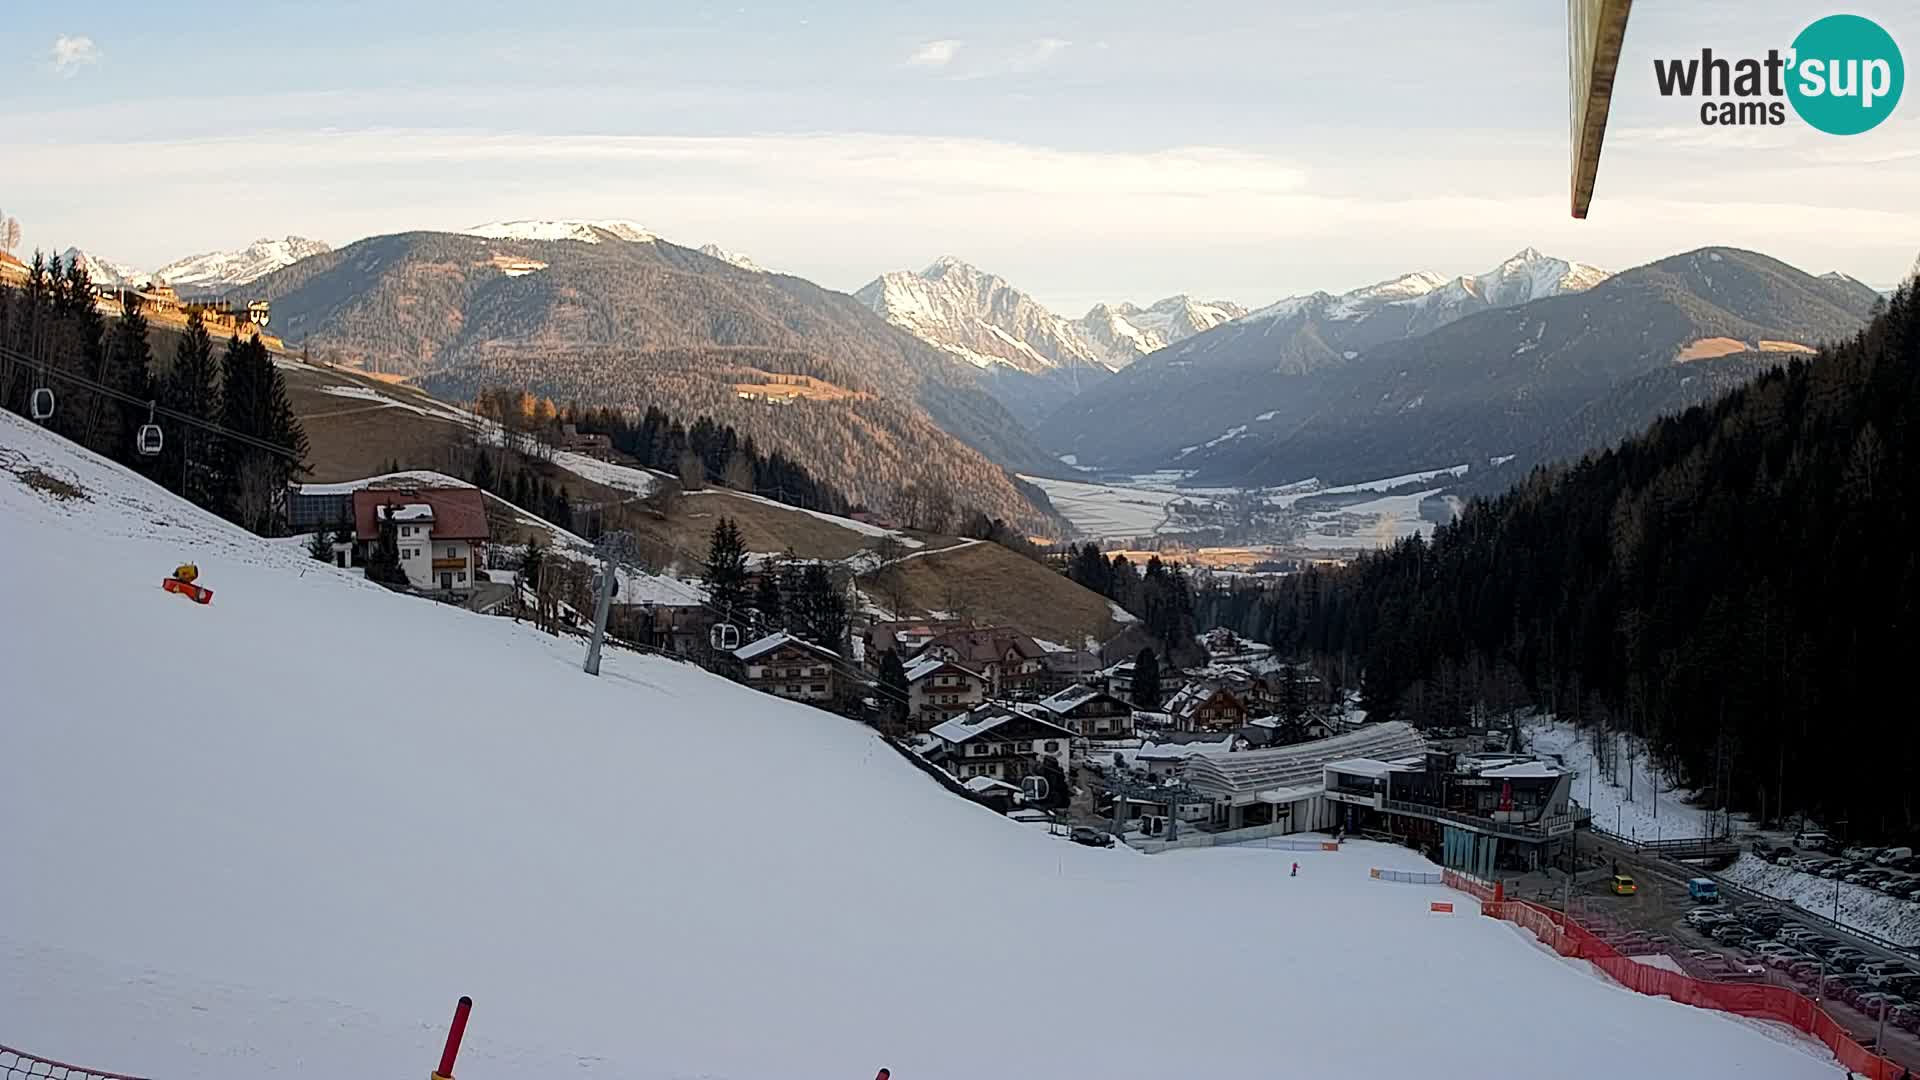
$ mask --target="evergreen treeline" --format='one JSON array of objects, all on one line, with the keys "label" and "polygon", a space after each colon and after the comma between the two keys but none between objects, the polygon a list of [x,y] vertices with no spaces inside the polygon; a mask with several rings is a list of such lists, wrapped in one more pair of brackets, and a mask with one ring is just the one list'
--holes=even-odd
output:
[{"label": "evergreen treeline", "polygon": [[1106,557],[1096,544],[1069,546],[1065,573],[1073,581],[1104,596],[1141,620],[1147,632],[1170,653],[1187,649],[1195,642],[1195,601],[1192,583],[1182,566],[1165,564],[1158,556],[1151,556],[1143,568],[1138,571],[1124,554]]},{"label": "evergreen treeline", "polygon": [[1474,703],[1529,703],[1592,724],[1644,735],[1673,783],[1709,790],[1768,819],[1804,809],[1863,838],[1911,831],[1916,824],[1920,736],[1904,664],[1920,647],[1920,546],[1913,541],[1920,472],[1920,306],[1910,281],[1855,339],[1773,370],[1713,403],[1658,421],[1644,434],[1568,468],[1541,471],[1499,498],[1473,501],[1456,522],[1336,570],[1307,570],[1270,589],[1210,595],[1205,613],[1291,653],[1310,653],[1361,667],[1364,702],[1373,715],[1441,725],[1461,722]]},{"label": "evergreen treeline", "polygon": [[689,427],[652,405],[637,419],[614,408],[583,408],[571,403],[556,414],[560,423],[574,423],[580,432],[607,435],[615,448],[650,468],[683,475],[690,460],[697,461],[699,482],[720,484],[799,507],[844,516],[853,508],[844,494],[817,480],[808,470],[778,451],[762,452],[751,435],[742,437],[734,428],[702,415]]},{"label": "evergreen treeline", "polygon": [[[302,469],[308,449],[306,436],[292,410],[283,378],[259,340],[228,339],[220,356],[197,314],[191,316],[171,358],[153,355],[147,321],[133,295],[126,295],[118,318],[103,318],[85,266],[36,253],[23,288],[0,288],[0,406],[28,416],[35,389],[51,389],[57,406],[45,424],[57,433],[132,468],[191,501],[259,533],[273,536],[284,529],[286,484]],[[96,385],[282,449],[283,454],[155,412],[152,419],[163,432],[160,453],[146,456],[136,450],[140,429],[149,422],[149,409],[90,388]]]},{"label": "evergreen treeline", "polygon": [[784,631],[845,655],[850,628],[848,596],[845,586],[823,562],[776,558],[763,562],[753,587],[749,590],[748,552],[735,520],[723,516],[712,531],[702,579],[708,591],[708,606],[719,616],[737,624],[748,638]]}]

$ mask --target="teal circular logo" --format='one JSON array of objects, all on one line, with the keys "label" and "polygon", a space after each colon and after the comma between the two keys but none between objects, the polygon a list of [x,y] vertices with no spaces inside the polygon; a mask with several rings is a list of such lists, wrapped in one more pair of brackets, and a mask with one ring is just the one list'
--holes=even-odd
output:
[{"label": "teal circular logo", "polygon": [[1856,15],[1843,14],[1824,17],[1807,26],[1793,41],[1792,71],[1786,92],[1794,109],[1809,125],[1829,134],[1851,135],[1869,131],[1887,118],[1900,98],[1904,82],[1904,67],[1898,46],[1887,32],[1872,20]]}]

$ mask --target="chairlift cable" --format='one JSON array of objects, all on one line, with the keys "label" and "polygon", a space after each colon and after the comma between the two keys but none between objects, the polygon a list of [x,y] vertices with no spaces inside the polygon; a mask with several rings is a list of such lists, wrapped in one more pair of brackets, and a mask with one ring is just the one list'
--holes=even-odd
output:
[{"label": "chairlift cable", "polygon": [[104,384],[80,374],[60,369],[51,365],[42,365],[16,350],[0,345],[0,355],[19,362],[35,364],[42,374],[51,374],[96,392],[132,405],[148,405],[151,416],[158,414],[199,428],[210,433],[268,452],[297,461],[294,454],[286,448],[260,438],[229,429],[217,423],[198,418]]}]

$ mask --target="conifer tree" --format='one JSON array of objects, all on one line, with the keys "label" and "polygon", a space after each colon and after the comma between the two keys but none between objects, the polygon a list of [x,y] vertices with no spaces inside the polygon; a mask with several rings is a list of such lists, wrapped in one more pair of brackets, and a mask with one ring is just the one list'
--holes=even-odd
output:
[{"label": "conifer tree", "polygon": [[1157,656],[1151,648],[1144,648],[1136,655],[1131,690],[1132,703],[1139,709],[1156,712],[1160,707],[1162,692],[1161,678]]},{"label": "conifer tree", "polygon": [[881,656],[879,680],[882,708],[897,729],[904,729],[909,715],[910,689],[904,663],[896,649],[890,648]]},{"label": "conifer tree", "polygon": [[718,611],[723,619],[732,622],[743,614],[747,606],[746,581],[746,553],[744,541],[733,518],[722,517],[713,529],[703,579],[708,591],[711,606]]},{"label": "conifer tree", "polygon": [[[213,356],[213,346],[199,311],[190,313],[184,333],[176,344],[173,362],[158,391],[159,401],[170,409],[207,422],[217,422],[220,416],[220,369]],[[224,512],[220,500],[225,488],[223,463],[227,456],[225,442],[192,425],[184,425],[178,438],[169,438],[163,447],[161,478],[191,502],[217,513]]]},{"label": "conifer tree", "polygon": [[[155,396],[151,374],[152,355],[148,337],[149,328],[136,293],[123,293],[122,315],[114,330],[111,347],[105,356],[104,383],[113,390],[136,399],[153,400]],[[109,399],[102,402],[103,421],[99,438],[104,441],[110,457],[132,465],[152,477],[158,473],[160,459],[141,456],[135,446],[139,430],[147,420],[149,410],[123,400]],[[179,423],[166,423],[166,439],[178,437]]]}]

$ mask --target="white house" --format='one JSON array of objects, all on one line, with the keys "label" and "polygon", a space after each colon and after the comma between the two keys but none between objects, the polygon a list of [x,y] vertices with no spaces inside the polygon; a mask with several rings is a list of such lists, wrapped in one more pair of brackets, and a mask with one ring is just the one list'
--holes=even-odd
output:
[{"label": "white house", "polygon": [[930,733],[939,746],[934,757],[950,774],[963,781],[984,777],[1018,783],[1027,775],[1035,774],[1043,758],[1051,758],[1064,774],[1069,767],[1072,733],[1055,723],[1015,707],[998,704],[986,704],[934,727]]},{"label": "white house", "polygon": [[910,719],[916,730],[927,730],[984,702],[988,691],[988,681],[984,675],[936,656],[926,656],[906,666]]},{"label": "white house", "polygon": [[411,587],[419,590],[464,592],[473,589],[481,562],[481,550],[489,536],[483,496],[474,488],[421,488],[413,489],[361,489],[352,494],[356,544],[361,549],[363,560],[379,540],[382,524],[392,524],[401,567]]}]

